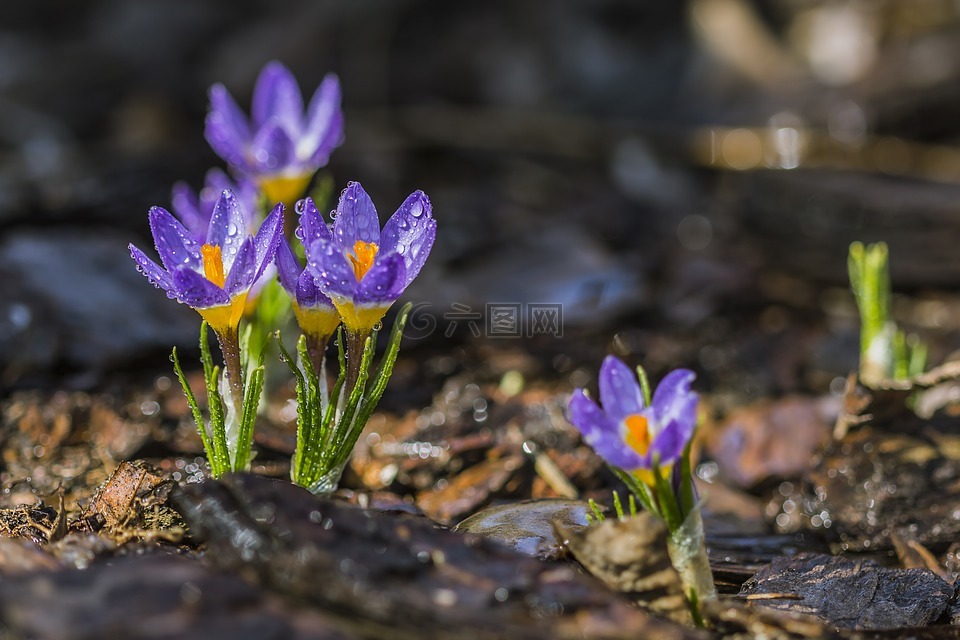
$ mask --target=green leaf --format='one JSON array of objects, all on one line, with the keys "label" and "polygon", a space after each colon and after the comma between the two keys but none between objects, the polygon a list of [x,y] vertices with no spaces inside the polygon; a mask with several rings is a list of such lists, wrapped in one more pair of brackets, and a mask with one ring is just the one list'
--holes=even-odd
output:
[{"label": "green leaf", "polygon": [[654,480],[654,491],[661,509],[663,519],[671,533],[675,532],[681,526],[683,521],[680,513],[680,509],[675,495],[673,489],[668,480],[664,478],[658,460],[653,460],[651,469]]},{"label": "green leaf", "polygon": [[624,470],[610,465],[611,470],[641,503],[647,511],[663,519],[661,512],[647,486],[636,480],[636,478]]},{"label": "green leaf", "polygon": [[643,397],[645,407],[649,407],[652,402],[652,393],[649,378],[644,368],[640,364],[637,367],[637,374]]}]

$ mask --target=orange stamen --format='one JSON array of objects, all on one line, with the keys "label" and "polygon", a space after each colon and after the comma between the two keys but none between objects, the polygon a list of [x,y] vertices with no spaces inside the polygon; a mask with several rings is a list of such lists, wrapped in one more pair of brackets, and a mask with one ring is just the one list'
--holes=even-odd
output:
[{"label": "orange stamen", "polygon": [[219,287],[223,288],[225,281],[225,276],[221,248],[219,245],[204,244],[200,249],[201,251],[205,277],[211,282]]},{"label": "orange stamen", "polygon": [[353,253],[348,255],[353,267],[357,280],[360,281],[373,265],[374,259],[379,249],[378,245],[374,243],[369,243],[357,240],[353,248]]},{"label": "orange stamen", "polygon": [[641,415],[632,415],[627,417],[624,421],[626,427],[627,433],[624,439],[626,443],[640,455],[646,455],[651,443],[651,439],[649,431],[647,418]]}]

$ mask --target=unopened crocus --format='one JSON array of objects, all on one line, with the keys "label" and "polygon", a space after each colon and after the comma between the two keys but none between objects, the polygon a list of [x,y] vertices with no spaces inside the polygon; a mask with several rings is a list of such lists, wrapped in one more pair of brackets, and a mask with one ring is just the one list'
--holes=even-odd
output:
[{"label": "unopened crocus", "polygon": [[608,356],[602,364],[599,377],[599,392],[602,408],[587,396],[582,389],[576,389],[569,403],[569,416],[571,423],[579,429],[585,441],[608,463],[629,473],[648,486],[654,486],[652,471],[654,464],[666,472],[680,459],[695,430],[698,396],[689,387],[695,376],[692,371],[682,369],[674,370],[664,377],[654,392],[650,406],[644,406],[643,394],[636,374],[616,357]]},{"label": "unopened crocus", "polygon": [[202,243],[168,211],[160,207],[153,207],[149,213],[149,224],[162,267],[131,243],[129,248],[138,268],[153,284],[166,291],[168,296],[195,309],[217,334],[223,353],[235,408],[240,409],[243,392],[239,351],[238,327],[250,289],[274,258],[282,234],[283,208],[280,204],[269,214],[254,236],[247,231],[246,221],[235,196],[230,191],[224,191],[214,206],[205,239]]},{"label": "unopened crocus", "polygon": [[338,78],[329,73],[317,89],[305,111],[303,98],[296,80],[288,69],[276,60],[267,64],[259,75],[253,94],[251,114],[249,120],[223,85],[217,84],[210,89],[210,110],[206,119],[205,135],[213,150],[238,171],[256,182],[270,203],[282,202],[289,205],[302,196],[309,182],[318,169],[326,165],[331,153],[343,141],[343,118],[340,106],[341,94]]},{"label": "unopened crocus", "polygon": [[172,213],[201,243],[205,241],[215,205],[224,191],[230,191],[236,198],[245,221],[243,228],[252,234],[257,232],[258,222],[256,214],[257,202],[257,189],[253,183],[243,178],[234,181],[220,168],[212,168],[206,173],[204,186],[198,191],[194,191],[186,182],[178,182],[173,186],[171,195]]},{"label": "unopened crocus", "polygon": [[[293,309],[299,325],[307,341],[307,348],[315,371],[320,372],[323,355],[327,344],[340,322],[340,317],[333,303],[320,289],[313,274],[302,266],[287,241],[282,239],[277,252],[277,264],[280,283],[290,296]],[[311,198],[306,198],[298,208],[302,206],[296,235],[306,246],[321,239],[332,240],[331,233]]]},{"label": "unopened crocus", "polygon": [[[358,182],[350,182],[341,195],[335,212],[332,237],[317,237],[306,245],[308,270],[314,275],[321,290],[328,295],[337,309],[347,332],[351,367],[357,366],[365,339],[418,274],[431,250],[436,234],[436,222],[433,218],[430,200],[421,190],[411,193],[381,230],[377,212],[371,199]],[[356,371],[350,371],[347,380],[354,380]]]}]

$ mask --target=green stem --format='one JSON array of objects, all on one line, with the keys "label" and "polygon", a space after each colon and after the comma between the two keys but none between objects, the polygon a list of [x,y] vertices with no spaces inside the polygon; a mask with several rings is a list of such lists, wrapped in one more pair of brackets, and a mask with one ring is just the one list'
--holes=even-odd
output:
[{"label": "green stem", "polygon": [[346,330],[347,350],[347,374],[344,388],[346,389],[348,394],[352,394],[353,390],[360,375],[361,364],[364,358],[365,344],[370,332],[363,333]]},{"label": "green stem", "polygon": [[216,332],[219,342],[224,362],[231,394],[231,400],[239,418],[244,402],[243,370],[240,351],[239,332],[238,328],[234,327],[223,333]]}]

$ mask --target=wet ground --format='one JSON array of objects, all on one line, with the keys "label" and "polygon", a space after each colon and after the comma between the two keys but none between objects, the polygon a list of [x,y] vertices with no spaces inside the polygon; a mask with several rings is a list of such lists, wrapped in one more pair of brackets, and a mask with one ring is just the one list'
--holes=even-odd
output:
[{"label": "wet ground", "polygon": [[[960,390],[950,367],[917,385],[923,395],[845,388],[857,363],[858,319],[846,282],[846,250],[852,240],[889,242],[897,322],[931,344],[931,366],[947,362],[960,344],[960,266],[955,249],[960,173],[956,118],[960,16],[950,2],[819,3],[708,1],[576,5],[504,2],[458,9],[441,2],[281,3],[84,3],[46,2],[3,8],[0,46],[0,623],[11,637],[496,637],[957,637],[958,604],[953,584],[960,573]],[[206,480],[201,444],[167,357],[174,344],[188,351],[196,342],[197,318],[143,282],[128,258],[127,242],[147,243],[146,209],[169,204],[169,186],[180,178],[197,186],[216,159],[201,139],[206,87],[223,80],[245,105],[255,73],[272,58],[284,60],[308,89],[334,69],[344,85],[347,135],[326,171],[337,185],[360,179],[386,216],[414,188],[430,194],[440,228],[432,257],[407,297],[418,304],[393,379],[333,498],[317,499],[286,482],[295,418],[282,364],[269,373],[270,397],[257,428],[253,474]],[[587,498],[608,505],[618,483],[563,417],[566,398],[575,386],[592,387],[607,352],[645,366],[655,380],[676,366],[695,369],[703,406],[697,465],[712,568],[724,599],[707,614],[713,630],[698,633],[679,623],[671,583],[643,580],[663,568],[661,557],[608,556],[584,526]],[[616,539],[655,540],[646,528],[602,533]],[[516,314],[519,337],[494,322],[498,313]],[[838,415],[853,427],[834,433]]]}]

